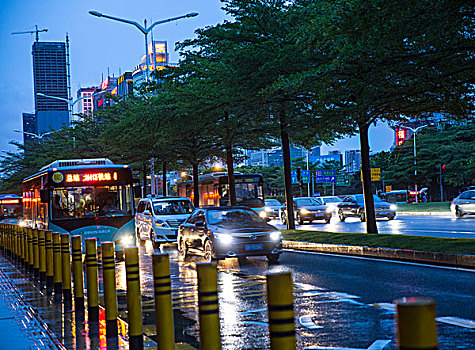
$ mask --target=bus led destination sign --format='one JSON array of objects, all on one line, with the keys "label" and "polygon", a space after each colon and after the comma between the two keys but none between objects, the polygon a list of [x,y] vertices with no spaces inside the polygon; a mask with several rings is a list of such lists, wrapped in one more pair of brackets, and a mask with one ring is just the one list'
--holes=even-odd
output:
[{"label": "bus led destination sign", "polygon": [[100,172],[98,173],[73,174],[68,174],[67,173],[65,182],[67,183],[90,182],[98,182],[107,181],[118,180],[118,176],[117,172]]}]

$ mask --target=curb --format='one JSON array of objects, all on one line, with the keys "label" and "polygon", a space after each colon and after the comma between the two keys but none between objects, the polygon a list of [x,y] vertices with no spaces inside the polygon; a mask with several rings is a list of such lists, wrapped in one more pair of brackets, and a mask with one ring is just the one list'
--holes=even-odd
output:
[{"label": "curb", "polygon": [[362,246],[354,246],[335,244],[328,244],[282,240],[283,248],[296,250],[320,252],[347,255],[360,256],[384,259],[408,261],[438,265],[451,266],[464,268],[475,269],[475,255],[448,254],[443,253],[416,251],[403,249],[381,248]]},{"label": "curb", "polygon": [[454,215],[449,211],[445,212],[396,212],[396,215],[426,215],[443,216],[449,216]]}]

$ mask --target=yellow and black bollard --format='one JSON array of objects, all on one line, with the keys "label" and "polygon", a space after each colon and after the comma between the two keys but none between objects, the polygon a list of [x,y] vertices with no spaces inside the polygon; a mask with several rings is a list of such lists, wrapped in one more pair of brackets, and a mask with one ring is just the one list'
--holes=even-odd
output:
[{"label": "yellow and black bollard", "polygon": [[217,267],[216,263],[197,263],[198,291],[199,316],[200,330],[200,348],[204,350],[216,350],[221,349],[221,340],[220,331],[219,310],[217,284]]},{"label": "yellow and black bollard", "polygon": [[53,252],[53,248],[52,231],[45,231],[45,239],[46,261],[46,284],[48,291],[52,291],[53,289],[54,277],[54,271]]},{"label": "yellow and black bollard", "polygon": [[153,267],[155,304],[156,326],[157,340],[158,349],[163,350],[175,350],[175,345],[174,324],[172,307],[171,288],[170,266],[168,254],[154,253],[152,255]]},{"label": "yellow and black bollard", "polygon": [[52,232],[53,248],[53,257],[54,279],[54,292],[57,297],[61,295],[62,291],[62,267],[61,246],[60,237],[61,237],[60,233],[56,232]]},{"label": "yellow and black bollard", "polygon": [[85,247],[86,274],[87,296],[88,317],[89,321],[98,322],[99,318],[99,308],[98,285],[98,273],[97,250],[97,243],[96,238],[89,238],[85,240]]},{"label": "yellow and black bollard", "polygon": [[74,295],[75,304],[75,308],[76,312],[84,312],[84,279],[83,275],[82,252],[82,238],[79,234],[71,237],[73,273]]},{"label": "yellow and black bollard", "polygon": [[40,280],[42,284],[46,282],[46,257],[45,236],[45,231],[43,230],[39,230],[38,233],[39,258],[39,270]]},{"label": "yellow and black bollard", "polygon": [[29,259],[28,257],[29,265],[29,269],[28,269],[30,273],[33,273],[34,269],[34,258],[33,239],[33,229],[29,228],[27,228],[28,242],[28,251]]},{"label": "yellow and black bollard", "polygon": [[13,225],[11,225],[11,229],[13,237],[14,243],[14,254],[15,262],[18,263],[19,261],[19,244],[18,235],[16,229],[17,228]]},{"label": "yellow and black bollard", "polygon": [[66,301],[72,301],[72,296],[71,265],[70,242],[69,233],[65,233],[61,235],[61,250],[62,272],[62,279],[63,299]]},{"label": "yellow and black bollard", "polygon": [[28,265],[28,247],[27,240],[26,229],[23,227],[19,227],[20,232],[21,236],[22,246],[22,253],[23,267],[26,272]]},{"label": "yellow and black bollard", "polygon": [[409,297],[396,300],[395,302],[397,311],[396,316],[396,328],[398,349],[403,350],[434,350],[438,349],[438,344],[436,320],[436,308],[435,303],[432,299],[426,298]]},{"label": "yellow and black bollard", "polygon": [[38,235],[38,231],[37,229],[33,229],[33,268],[35,279],[39,279],[39,256]]},{"label": "yellow and black bollard", "polygon": [[129,326],[128,330],[129,334],[129,348],[132,350],[139,349],[143,349],[143,335],[142,312],[142,306],[140,286],[140,275],[139,268],[138,247],[129,247],[124,249],[125,251],[126,278],[127,294],[127,300],[128,320]]},{"label": "yellow and black bollard", "polygon": [[117,318],[118,314],[117,297],[116,287],[115,266],[115,250],[113,242],[102,242],[101,246],[102,256],[103,283],[104,295],[106,330],[106,336],[110,339],[115,339],[118,335]]},{"label": "yellow and black bollard", "polygon": [[268,313],[269,322],[270,344],[272,350],[283,349],[296,349],[296,340],[294,320],[293,299],[293,292],[291,275],[288,271],[287,273],[267,274],[267,291]]}]

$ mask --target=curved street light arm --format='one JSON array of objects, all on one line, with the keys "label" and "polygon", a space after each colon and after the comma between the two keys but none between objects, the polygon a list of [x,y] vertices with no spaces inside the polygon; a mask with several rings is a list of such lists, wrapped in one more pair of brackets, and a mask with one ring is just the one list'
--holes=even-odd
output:
[{"label": "curved street light arm", "polygon": [[133,25],[139,29],[143,34],[147,34],[148,32],[146,29],[137,22],[121,18],[103,14],[96,11],[89,11],[90,14],[97,17],[103,17],[109,19],[114,20],[125,23]]},{"label": "curved street light arm", "polygon": [[176,17],[158,21],[154,22],[151,26],[146,29],[146,33],[149,33],[153,28],[155,25],[166,23],[178,20],[184,18],[194,17],[198,15],[198,13],[190,13],[188,14]]},{"label": "curved street light arm", "polygon": [[71,101],[65,98],[49,95],[41,93],[37,93],[38,97],[39,96],[55,99],[67,102],[69,104],[70,102]]}]

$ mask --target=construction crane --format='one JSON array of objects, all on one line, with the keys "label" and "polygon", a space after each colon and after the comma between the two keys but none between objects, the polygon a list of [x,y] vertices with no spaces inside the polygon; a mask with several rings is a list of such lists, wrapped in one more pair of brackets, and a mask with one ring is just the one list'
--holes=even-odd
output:
[{"label": "construction crane", "polygon": [[38,25],[35,25],[35,30],[29,31],[17,32],[13,32],[11,33],[12,35],[17,34],[31,34],[35,33],[36,35],[36,42],[40,41],[39,40],[39,33],[42,32],[46,32],[49,30],[47,29],[38,29]]}]

